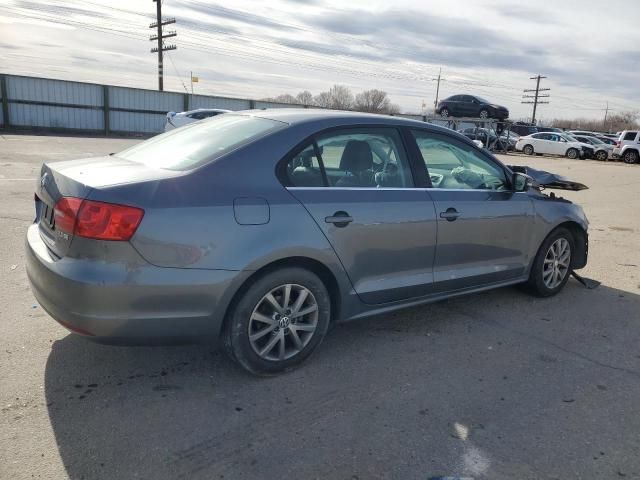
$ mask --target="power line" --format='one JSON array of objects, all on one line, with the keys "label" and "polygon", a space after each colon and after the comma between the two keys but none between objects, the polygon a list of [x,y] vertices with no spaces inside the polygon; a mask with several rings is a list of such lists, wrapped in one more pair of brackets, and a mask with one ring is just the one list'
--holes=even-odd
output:
[{"label": "power line", "polygon": [[172,58],[169,54],[169,52],[167,52],[167,57],[169,58],[170,62],[171,63],[176,74],[186,93],[190,93],[189,92],[183,80],[181,75],[180,75]]}]

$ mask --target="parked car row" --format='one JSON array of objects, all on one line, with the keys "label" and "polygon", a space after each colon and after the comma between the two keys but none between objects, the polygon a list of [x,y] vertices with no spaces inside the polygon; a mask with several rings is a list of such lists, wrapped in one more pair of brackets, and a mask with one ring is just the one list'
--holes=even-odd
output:
[{"label": "parked car row", "polygon": [[565,156],[569,158],[593,158],[601,161],[620,158],[626,163],[637,163],[640,158],[640,131],[634,130],[622,131],[617,141],[598,133],[581,131],[559,132],[540,132],[518,138],[514,149],[530,155],[535,154],[548,154]]}]

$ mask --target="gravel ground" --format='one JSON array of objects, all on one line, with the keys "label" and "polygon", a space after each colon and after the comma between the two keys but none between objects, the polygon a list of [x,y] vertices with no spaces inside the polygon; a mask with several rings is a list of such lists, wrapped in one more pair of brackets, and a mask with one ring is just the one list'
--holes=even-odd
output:
[{"label": "gravel ground", "polygon": [[205,346],[157,347],[117,347],[96,345],[69,334],[40,309],[30,292],[24,268],[23,237],[33,215],[32,194],[41,161],[105,154],[137,142],[133,139],[6,135],[0,139],[0,478],[128,478],[261,479],[265,478],[418,479],[455,475],[481,479],[577,479],[640,478],[640,213],[640,165],[509,155],[505,163],[526,164],[563,174],[591,186],[587,191],[565,194],[583,205],[591,223],[589,265],[581,273],[603,283],[597,290],[587,290],[572,279],[561,294],[551,299],[535,299],[511,287],[337,326],[305,367],[277,378],[261,379],[250,377],[217,352]]}]

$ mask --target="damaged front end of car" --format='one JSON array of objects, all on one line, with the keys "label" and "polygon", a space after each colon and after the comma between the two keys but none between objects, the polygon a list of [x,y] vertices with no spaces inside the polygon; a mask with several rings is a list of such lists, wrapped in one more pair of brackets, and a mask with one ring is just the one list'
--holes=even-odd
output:
[{"label": "damaged front end of car", "polygon": [[513,165],[508,167],[514,172],[525,174],[532,179],[532,186],[535,188],[546,188],[563,190],[578,191],[588,189],[588,187],[581,183],[570,180],[560,175],[526,166],[517,166]]}]

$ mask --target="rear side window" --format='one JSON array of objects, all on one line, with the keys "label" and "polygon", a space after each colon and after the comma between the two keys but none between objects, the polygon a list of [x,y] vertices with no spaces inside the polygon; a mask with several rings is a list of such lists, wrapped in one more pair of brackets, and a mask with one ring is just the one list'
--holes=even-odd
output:
[{"label": "rear side window", "polygon": [[635,139],[637,132],[627,132],[624,137],[623,140],[628,140],[632,141]]},{"label": "rear side window", "polygon": [[217,116],[208,120],[191,124],[157,136],[116,154],[117,157],[145,164],[154,168],[177,170],[189,170],[214,160],[235,149],[267,134],[286,127],[287,123],[251,116],[226,114]]}]

